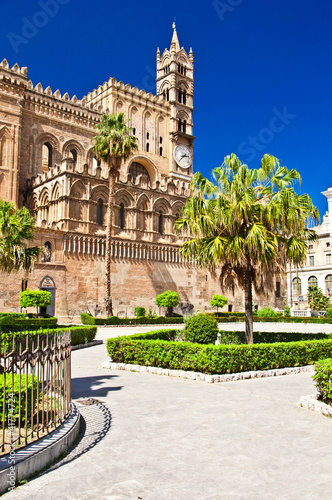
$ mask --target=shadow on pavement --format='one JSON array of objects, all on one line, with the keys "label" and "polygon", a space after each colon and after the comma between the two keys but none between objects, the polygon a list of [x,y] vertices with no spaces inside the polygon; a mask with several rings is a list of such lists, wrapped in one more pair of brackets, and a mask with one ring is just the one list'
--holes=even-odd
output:
[{"label": "shadow on pavement", "polygon": [[[116,386],[112,385],[111,380],[117,377],[117,375],[101,375],[97,376],[78,378],[72,378],[71,384],[72,390],[72,399],[85,398],[100,398],[107,397],[108,393],[114,391],[118,391],[122,389],[122,386]],[[96,386],[101,386],[97,389]]]}]

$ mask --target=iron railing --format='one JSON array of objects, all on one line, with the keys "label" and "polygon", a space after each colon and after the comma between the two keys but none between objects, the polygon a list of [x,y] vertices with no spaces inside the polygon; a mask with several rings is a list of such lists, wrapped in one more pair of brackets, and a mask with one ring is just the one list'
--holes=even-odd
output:
[{"label": "iron railing", "polygon": [[0,420],[1,424],[0,453],[7,453],[14,448],[25,446],[49,433],[62,424],[71,413],[71,354],[70,331],[56,333],[44,333],[31,332],[27,334],[17,333],[0,333]]}]

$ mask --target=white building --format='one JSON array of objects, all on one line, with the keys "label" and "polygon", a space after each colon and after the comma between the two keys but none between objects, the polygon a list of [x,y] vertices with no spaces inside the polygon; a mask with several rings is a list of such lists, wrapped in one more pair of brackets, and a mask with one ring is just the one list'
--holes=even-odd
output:
[{"label": "white building", "polygon": [[328,210],[324,216],[322,224],[313,228],[317,234],[318,238],[316,241],[310,243],[304,267],[287,269],[287,278],[288,304],[295,309],[308,309],[307,294],[309,286],[318,286],[328,296],[332,296],[332,262],[331,258],[332,242],[332,187],[329,187],[327,191],[321,192],[328,198]]}]

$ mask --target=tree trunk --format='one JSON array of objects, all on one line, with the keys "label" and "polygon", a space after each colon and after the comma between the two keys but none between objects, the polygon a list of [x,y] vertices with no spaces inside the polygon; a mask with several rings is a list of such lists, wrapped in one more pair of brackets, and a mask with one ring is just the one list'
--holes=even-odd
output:
[{"label": "tree trunk", "polygon": [[112,232],[113,210],[115,188],[116,174],[117,174],[116,170],[110,165],[109,176],[109,193],[107,213],[107,224],[106,247],[106,257],[105,286],[105,301],[106,313],[107,317],[113,316],[113,312],[111,290],[111,252]]},{"label": "tree trunk", "polygon": [[250,270],[247,270],[245,276],[245,281],[244,286],[245,290],[245,328],[246,344],[253,344],[253,323],[252,300],[252,275]]}]

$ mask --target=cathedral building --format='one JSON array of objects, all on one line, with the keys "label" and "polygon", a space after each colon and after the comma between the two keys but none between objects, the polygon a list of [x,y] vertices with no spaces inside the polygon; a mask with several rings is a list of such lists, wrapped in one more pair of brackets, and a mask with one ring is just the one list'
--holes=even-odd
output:
[{"label": "cathedral building", "polygon": [[[221,293],[219,285],[207,272],[181,261],[179,249],[183,240],[174,232],[174,223],[190,193],[190,180],[193,173],[193,89],[193,52],[180,47],[175,24],[170,49],[157,51],[156,96],[112,78],[81,99],[33,84],[27,75],[27,68],[20,68],[16,63],[11,69],[5,58],[0,65],[0,198],[13,201],[19,207],[25,204],[37,220],[35,243],[44,247],[46,251],[30,275],[1,275],[0,311],[19,310],[19,292],[27,286],[31,289],[47,289],[52,293],[53,303],[47,311],[66,321],[85,311],[104,313],[104,296],[106,217],[108,194],[108,168],[94,155],[92,139],[97,133],[95,128],[102,114],[123,112],[130,121],[133,133],[138,139],[139,149],[122,166],[117,177],[113,217],[112,260],[111,278],[114,313],[123,316],[133,316],[136,305],[156,309],[155,296],[169,289],[179,292],[181,311],[210,309],[209,302],[213,294]],[[243,310],[243,299],[241,294],[228,300],[233,310]]]}]

